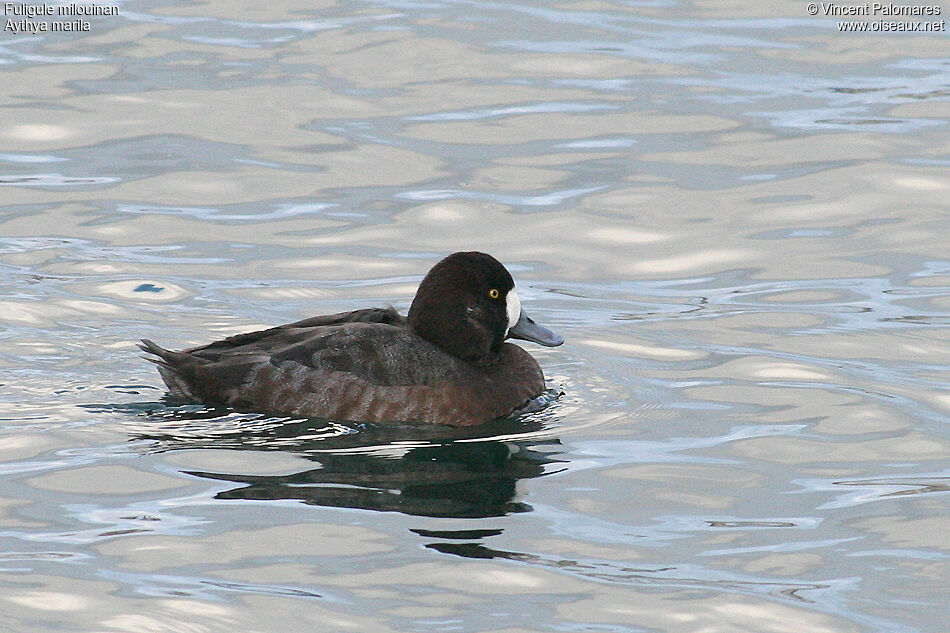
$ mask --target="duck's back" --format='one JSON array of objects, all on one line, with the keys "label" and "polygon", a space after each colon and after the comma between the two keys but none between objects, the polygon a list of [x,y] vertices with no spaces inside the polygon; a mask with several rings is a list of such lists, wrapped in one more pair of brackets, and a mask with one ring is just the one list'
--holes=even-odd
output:
[{"label": "duck's back", "polygon": [[481,423],[508,413],[543,390],[543,374],[532,357],[515,345],[503,344],[490,368],[476,367],[446,353],[413,332],[403,317],[391,309],[371,309],[317,317],[269,329],[240,335],[180,352],[171,352],[146,341],[145,350],[160,357],[159,368],[167,385],[174,394],[208,403],[282,414],[343,420],[437,422],[461,425]]}]

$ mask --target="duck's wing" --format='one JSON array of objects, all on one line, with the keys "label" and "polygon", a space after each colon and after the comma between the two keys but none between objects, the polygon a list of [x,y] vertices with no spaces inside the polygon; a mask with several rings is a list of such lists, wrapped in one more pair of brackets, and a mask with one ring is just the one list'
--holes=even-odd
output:
[{"label": "duck's wing", "polygon": [[441,351],[411,333],[404,319],[393,310],[363,310],[358,312],[318,317],[262,331],[239,335],[203,346],[179,351],[167,350],[148,340],[143,341],[139,348],[151,355],[169,389],[175,395],[208,403],[265,411],[297,413],[339,419],[360,419],[383,399],[406,400],[404,390],[426,390],[429,386],[449,380]]},{"label": "duck's wing", "polygon": [[222,340],[184,350],[182,352],[210,360],[218,360],[223,355],[254,353],[267,353],[277,348],[281,348],[319,335],[319,331],[314,329],[352,323],[382,324],[405,328],[408,321],[393,308],[388,308],[372,308],[312,317],[303,320],[258,331],[233,335]]}]

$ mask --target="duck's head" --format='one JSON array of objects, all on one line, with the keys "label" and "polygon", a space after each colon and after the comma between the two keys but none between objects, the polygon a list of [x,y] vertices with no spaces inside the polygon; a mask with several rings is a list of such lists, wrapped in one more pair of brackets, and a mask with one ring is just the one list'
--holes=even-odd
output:
[{"label": "duck's head", "polygon": [[490,255],[479,252],[459,252],[448,256],[433,267],[421,282],[408,313],[409,322],[416,333],[448,353],[474,363],[483,361],[509,337],[531,341],[546,346],[557,346],[563,343],[563,338],[530,319],[523,311],[510,274],[500,262]]}]

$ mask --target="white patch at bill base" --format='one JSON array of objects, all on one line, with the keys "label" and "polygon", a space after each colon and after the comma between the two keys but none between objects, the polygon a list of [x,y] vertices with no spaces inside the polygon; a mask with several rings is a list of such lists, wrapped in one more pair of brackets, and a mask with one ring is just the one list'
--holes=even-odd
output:
[{"label": "white patch at bill base", "polygon": [[506,299],[506,303],[508,319],[508,328],[506,331],[506,335],[511,328],[515,326],[519,319],[521,314],[521,301],[513,287],[507,294]]}]

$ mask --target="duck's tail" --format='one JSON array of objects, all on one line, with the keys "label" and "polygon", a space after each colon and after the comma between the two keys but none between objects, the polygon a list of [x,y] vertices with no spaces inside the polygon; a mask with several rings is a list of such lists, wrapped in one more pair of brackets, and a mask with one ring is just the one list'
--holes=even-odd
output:
[{"label": "duck's tail", "polygon": [[182,374],[179,369],[190,356],[184,353],[168,350],[147,339],[142,339],[137,347],[150,356],[143,356],[144,359],[156,364],[162,378],[172,395],[187,399],[195,399],[194,395],[189,387],[187,379]]}]

